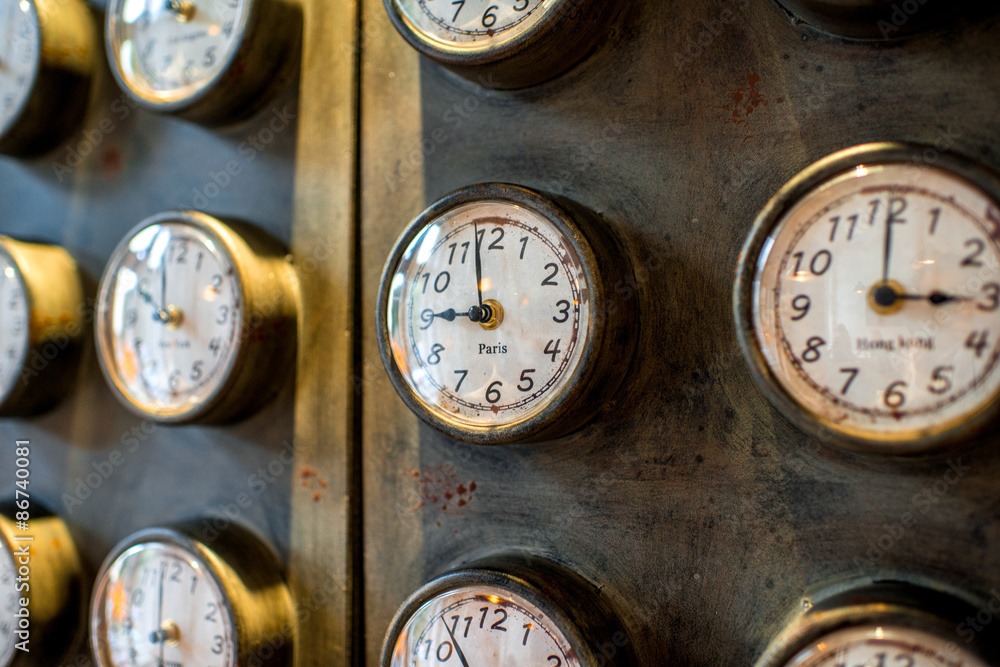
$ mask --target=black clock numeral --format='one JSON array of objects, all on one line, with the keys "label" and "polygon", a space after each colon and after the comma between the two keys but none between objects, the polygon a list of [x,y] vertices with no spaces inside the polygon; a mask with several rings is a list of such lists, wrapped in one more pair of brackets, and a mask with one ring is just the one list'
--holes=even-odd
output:
[{"label": "black clock numeral", "polygon": [[546,271],[551,270],[551,273],[541,282],[541,286],[558,286],[557,282],[552,279],[557,276],[558,272],[558,265],[554,263],[549,263],[544,266]]},{"label": "black clock numeral", "polygon": [[520,253],[519,260],[523,260],[527,244],[529,240],[529,237],[521,237],[520,242],[522,246]]},{"label": "black clock numeral", "polygon": [[498,403],[501,399],[501,394],[498,388],[503,386],[502,381],[495,381],[488,386],[485,395],[487,402],[494,404]]},{"label": "black clock numeral", "polygon": [[218,356],[219,352],[221,351],[222,341],[221,337],[213,337],[210,341],[208,346],[214,357]]},{"label": "black clock numeral", "polygon": [[491,233],[495,235],[499,234],[490,244],[487,249],[490,250],[503,250],[504,246],[500,245],[500,242],[504,239],[505,233],[503,229],[499,227],[496,227],[491,230]]},{"label": "black clock numeral", "polygon": [[520,379],[521,382],[527,382],[527,386],[522,388],[521,384],[518,384],[517,387],[521,392],[527,392],[532,390],[534,386],[533,380],[530,376],[530,374],[536,372],[536,369],[526,369],[522,371]]},{"label": "black clock numeral", "polygon": [[437,293],[442,293],[447,290],[450,284],[451,277],[449,271],[442,271],[436,278],[434,284],[434,288]]},{"label": "black clock numeral", "polygon": [[[447,662],[451,658],[453,651],[453,647],[450,641],[443,641],[438,647],[436,651],[436,656],[439,662]],[[443,649],[447,649],[447,651],[443,653]]]},{"label": "black clock numeral", "polygon": [[216,616],[219,610],[217,604],[213,602],[208,602],[207,605],[208,609],[208,613],[204,616],[204,620],[214,623],[219,622]]},{"label": "black clock numeral", "polygon": [[981,303],[976,306],[980,311],[989,312],[997,310],[1000,305],[1000,284],[994,283],[988,283],[983,286],[982,291],[985,292],[988,299],[988,304],[985,305]]},{"label": "black clock numeral", "polygon": [[458,6],[458,7],[452,20],[453,23],[457,21],[458,17],[466,2],[466,0],[456,0],[451,4],[454,6]]},{"label": "black clock numeral", "polygon": [[228,319],[230,309],[228,305],[223,304],[219,306],[218,315],[215,321],[217,324],[221,325],[225,324]]},{"label": "black clock numeral", "polygon": [[[860,216],[856,214],[847,217],[847,221],[851,223],[846,237],[847,241],[852,241],[857,224]],[[835,242],[838,228],[842,218],[839,216],[834,216],[828,221],[833,225],[829,239],[831,243]]]},{"label": "black clock numeral", "polygon": [[811,308],[811,300],[809,296],[805,295],[797,295],[792,301],[792,307],[799,315],[791,317],[792,321],[797,321],[801,320],[807,316]]},{"label": "black clock numeral", "polygon": [[937,226],[939,222],[942,211],[941,207],[930,210],[931,217],[932,217],[930,225],[929,234],[931,236],[935,235]]},{"label": "black clock numeral", "polygon": [[803,362],[814,363],[821,358],[820,348],[826,345],[826,341],[820,337],[813,337],[808,339],[806,344],[807,346],[802,355]]},{"label": "black clock numeral", "polygon": [[933,371],[932,378],[932,383],[928,386],[928,390],[932,393],[939,395],[945,394],[951,390],[953,386],[951,378],[946,375],[954,372],[954,366],[942,366],[937,368]]},{"label": "black clock numeral", "polygon": [[440,353],[446,349],[443,345],[439,344],[434,344],[431,349],[431,352],[427,359],[428,364],[432,365],[436,365],[441,362],[441,358]]},{"label": "black clock numeral", "polygon": [[213,639],[214,643],[211,649],[212,653],[217,655],[221,655],[223,651],[224,643],[224,638],[220,635],[216,635]]},{"label": "black clock numeral", "polygon": [[988,346],[989,331],[973,331],[966,340],[964,346],[968,349],[975,350],[977,358],[981,358],[984,351]]},{"label": "black clock numeral", "polygon": [[520,12],[525,10],[529,5],[529,0],[519,0],[512,5],[512,10]]},{"label": "black clock numeral", "polygon": [[204,55],[203,66],[206,67],[210,67],[214,65],[216,61],[216,53],[217,47],[213,45],[207,49]]},{"label": "black clock numeral", "polygon": [[494,615],[499,615],[502,617],[491,625],[491,629],[500,631],[507,632],[507,628],[503,625],[507,620],[508,616],[507,612],[503,609],[497,608],[499,609],[494,610]]},{"label": "black clock numeral", "polygon": [[860,371],[858,368],[841,368],[839,373],[847,374],[850,376],[845,383],[841,391],[841,395],[846,395],[850,389],[850,388]]},{"label": "black clock numeral", "polygon": [[[833,256],[830,251],[825,249],[818,252],[814,255],[809,263],[809,270],[817,277],[824,275],[829,269],[833,260]],[[805,259],[805,252],[799,252],[792,254],[796,261],[793,275],[800,275],[804,273],[803,266]]]},{"label": "black clock numeral", "polygon": [[973,247],[975,248],[972,253],[963,259],[961,263],[961,267],[982,267],[983,265],[979,258],[985,250],[986,246],[985,242],[980,239],[976,238],[967,240],[964,245],[966,247]]},{"label": "black clock numeral", "polygon": [[456,392],[459,392],[469,372],[468,370],[455,370],[454,373],[462,376],[459,380],[455,389]]},{"label": "black clock numeral", "polygon": [[906,397],[902,390],[907,388],[908,384],[904,381],[895,381],[889,385],[884,394],[883,399],[886,406],[892,409],[897,409],[902,407],[905,403]]},{"label": "black clock numeral", "polygon": [[561,339],[557,339],[555,340],[551,340],[547,343],[543,353],[550,355],[553,363],[555,363],[558,354],[561,353],[560,347]]},{"label": "black clock numeral", "polygon": [[466,242],[459,244],[457,242],[447,245],[451,250],[448,263],[450,267],[453,263],[456,251],[459,245],[463,248],[460,264],[465,264],[469,248],[471,243],[467,241]]},{"label": "black clock numeral", "polygon": [[552,318],[554,322],[559,323],[564,323],[568,321],[569,317],[569,310],[571,306],[570,302],[566,300],[559,300],[556,305],[559,309],[559,313],[562,317],[562,320],[555,316]]},{"label": "black clock numeral", "polygon": [[203,377],[203,367],[204,363],[201,359],[193,363],[190,375],[190,380],[196,382]]},{"label": "black clock numeral", "polygon": [[524,636],[522,642],[522,646],[526,646],[529,635],[532,628],[532,623],[528,622],[522,626],[525,630]]},{"label": "black clock numeral", "polygon": [[497,22],[498,17],[496,11],[500,7],[496,5],[490,5],[485,12],[482,19],[482,25],[486,28],[492,28]]}]

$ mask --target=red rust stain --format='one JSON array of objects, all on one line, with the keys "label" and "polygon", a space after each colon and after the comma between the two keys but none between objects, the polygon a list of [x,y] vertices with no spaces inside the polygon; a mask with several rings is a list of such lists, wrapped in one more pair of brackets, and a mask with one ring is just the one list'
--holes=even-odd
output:
[{"label": "red rust stain", "polygon": [[[731,104],[717,107],[721,110],[725,111],[727,115],[723,117],[724,124],[730,124],[742,128],[748,126],[752,115],[760,108],[767,106],[771,102],[757,89],[761,79],[760,74],[750,73],[746,75],[746,85],[738,86],[730,92]],[[753,138],[753,134],[749,133],[744,137],[744,142]]]},{"label": "red rust stain", "polygon": [[122,172],[124,165],[124,157],[121,151],[117,146],[111,145],[106,148],[101,154],[100,159],[100,164],[103,175],[107,178],[115,178]]},{"label": "red rust stain", "polygon": [[437,466],[428,467],[421,471],[411,471],[411,476],[419,478],[419,494],[421,501],[413,510],[417,510],[426,506],[430,506],[451,515],[459,515],[471,502],[477,486],[476,482],[472,481],[464,483],[459,480],[453,467],[449,463]]},{"label": "red rust stain", "polygon": [[327,481],[319,476],[317,469],[307,466],[303,466],[299,472],[300,482],[303,488],[314,490],[313,500],[318,502],[322,496],[321,492],[316,489],[324,489],[328,487]]}]

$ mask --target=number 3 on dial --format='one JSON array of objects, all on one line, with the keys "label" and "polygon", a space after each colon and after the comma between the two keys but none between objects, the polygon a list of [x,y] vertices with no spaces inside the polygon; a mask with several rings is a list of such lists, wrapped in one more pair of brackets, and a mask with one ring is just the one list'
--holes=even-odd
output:
[{"label": "number 3 on dial", "polygon": [[624,284],[630,275],[612,240],[583,213],[575,214],[548,198],[518,186],[490,184],[468,187],[443,198],[417,218],[398,241],[382,278],[378,315],[381,357],[396,388],[411,409],[435,427],[455,437],[474,442],[493,444],[555,437],[584,423],[619,386],[633,346],[628,328],[634,320],[635,304],[621,299],[608,309],[609,286]]},{"label": "number 3 on dial", "polygon": [[735,300],[742,346],[751,368],[777,406],[802,427],[831,433],[845,445],[890,452],[921,451],[980,431],[997,414],[1000,389],[1000,184],[993,175],[961,158],[937,153],[933,166],[923,163],[924,149],[897,144],[877,144],[842,151],[815,164],[790,182],[764,209],[743,252]]}]

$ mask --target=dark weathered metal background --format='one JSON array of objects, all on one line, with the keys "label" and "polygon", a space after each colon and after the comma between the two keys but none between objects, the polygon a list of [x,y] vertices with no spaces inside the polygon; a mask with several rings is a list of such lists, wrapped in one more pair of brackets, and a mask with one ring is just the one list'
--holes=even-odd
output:
[{"label": "dark weathered metal background", "polygon": [[[529,549],[567,564],[603,588],[625,619],[643,666],[751,664],[813,589],[848,578],[883,577],[935,582],[986,597],[1000,581],[996,435],[923,461],[842,455],[807,437],[774,411],[750,376],[737,347],[730,307],[738,253],[758,212],[771,195],[803,167],[837,149],[875,140],[910,140],[951,148],[1000,168],[1000,55],[995,48],[1000,22],[996,17],[962,21],[894,43],[858,43],[829,37],[793,21],[777,4],[766,0],[698,2],[642,0],[629,3],[619,27],[589,60],[557,80],[519,93],[488,92],[426,62],[417,67],[403,56],[363,50],[362,109],[365,363],[378,363],[373,344],[375,286],[391,241],[421,206],[460,186],[479,181],[508,181],[565,195],[601,213],[630,248],[640,281],[632,295],[643,310],[638,349],[627,388],[591,425],[574,435],[541,445],[488,448],[458,444],[412,422],[388,382],[373,382],[365,396],[365,523],[368,665],[374,665],[384,630],[399,603],[423,581],[486,552]],[[462,509],[430,501],[435,492],[475,482],[476,491]],[[384,131],[391,108],[401,117],[419,109],[421,127]],[[968,467],[954,485],[943,481],[952,461]],[[387,30],[378,34],[378,47],[394,50],[399,40]],[[908,511],[917,518],[913,528],[893,528]]]},{"label": "dark weathered metal background", "polygon": [[[598,583],[621,615],[643,664],[749,665],[815,588],[854,577],[927,581],[985,598],[1000,582],[1000,505],[994,489],[1000,466],[995,434],[935,458],[912,460],[843,455],[799,432],[774,411],[751,379],[736,345],[730,303],[737,255],[758,210],[782,184],[809,163],[839,148],[875,140],[912,140],[957,150],[1000,170],[1000,18],[963,19],[897,42],[847,42],[795,23],[773,0],[633,0],[596,54],[561,78],[523,92],[491,92],[418,58],[390,26],[380,0],[307,0],[301,95],[292,87],[247,123],[218,131],[128,108],[105,71],[78,134],[51,154],[28,162],[0,157],[0,233],[65,244],[94,283],[116,242],[141,218],[164,209],[189,206],[254,222],[292,246],[303,290],[298,375],[274,404],[246,422],[224,427],[152,427],[123,410],[105,386],[90,348],[75,394],[50,415],[0,422],[0,441],[33,440],[33,492],[65,517],[94,569],[114,542],[137,529],[185,518],[232,513],[239,493],[255,498],[237,517],[268,540],[288,563],[302,625],[298,665],[376,664],[384,633],[401,601],[431,577],[485,554],[524,550],[545,554]],[[419,424],[398,399],[381,367],[375,343],[374,304],[383,263],[396,236],[425,205],[457,187],[480,181],[510,181],[571,198],[599,212],[629,247],[639,280],[629,294],[643,311],[637,352],[626,388],[589,426],[571,436],[540,445],[487,448],[456,443]],[[249,161],[239,144],[270,124],[278,113],[297,116]],[[243,169],[207,203],[195,198],[232,159]],[[60,181],[53,166],[89,140],[98,145]],[[431,500],[437,490],[465,487],[468,505],[445,508]],[[278,472],[259,494],[253,476],[270,465]],[[107,116],[116,128],[98,141],[94,131]],[[295,466],[282,463],[282,449],[295,440]],[[125,462],[102,476],[115,449]],[[944,477],[954,464],[964,472],[954,485]],[[918,520],[913,528],[895,529],[908,512]]]}]

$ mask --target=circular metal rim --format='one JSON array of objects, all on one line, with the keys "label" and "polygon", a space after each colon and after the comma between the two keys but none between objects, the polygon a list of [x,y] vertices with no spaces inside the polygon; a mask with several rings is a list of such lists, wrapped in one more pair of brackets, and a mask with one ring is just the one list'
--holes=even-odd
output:
[{"label": "circular metal rim", "polygon": [[144,529],[127,537],[112,548],[102,564],[96,578],[91,598],[88,623],[88,634],[95,659],[98,667],[115,667],[105,660],[103,653],[99,649],[98,624],[97,620],[101,613],[100,609],[107,586],[110,569],[117,559],[130,549],[137,546],[156,544],[164,544],[178,548],[186,552],[203,566],[204,571],[209,575],[222,595],[222,601],[229,616],[231,633],[234,643],[233,662],[227,667],[236,667],[241,652],[243,638],[240,632],[239,618],[234,612],[232,605],[233,592],[223,583],[226,578],[221,576],[216,566],[215,558],[208,546],[173,528],[157,527]]},{"label": "circular metal rim", "polygon": [[445,65],[466,67],[486,65],[500,61],[542,40],[572,11],[571,5],[579,5],[583,0],[556,0],[559,4],[549,6],[535,25],[524,32],[508,40],[499,43],[477,47],[451,47],[426,35],[415,26],[398,6],[399,0],[383,0],[387,13],[397,30],[411,46],[427,57]]},{"label": "circular metal rim", "polygon": [[141,90],[124,76],[115,43],[118,38],[116,31],[121,8],[126,0],[109,0],[105,22],[105,50],[113,77],[121,89],[140,105],[150,110],[161,113],[173,113],[180,112],[194,106],[215,93],[221,80],[227,75],[233,65],[240,57],[247,43],[247,33],[249,26],[254,25],[259,11],[259,2],[264,0],[237,0],[249,5],[238,28],[239,32],[233,48],[215,75],[205,82],[191,95],[172,101],[161,101]]},{"label": "circular metal rim", "polygon": [[825,442],[830,441],[852,450],[883,455],[926,453],[977,435],[987,428],[1000,411],[1000,389],[977,410],[966,418],[951,419],[946,428],[928,430],[923,436],[911,431],[904,436],[881,437],[862,434],[858,431],[836,428],[822,421],[796,401],[779,382],[763,356],[753,325],[753,285],[760,253],[766,240],[783,216],[806,196],[831,179],[860,165],[922,164],[921,155],[926,150],[935,150],[936,158],[928,167],[947,171],[966,180],[1000,205],[1000,180],[986,168],[960,155],[917,143],[883,142],[861,145],[838,151],[810,165],[785,184],[768,202],[759,214],[741,251],[734,289],[733,309],[739,346],[749,370],[773,406],[798,427]]},{"label": "circular metal rim", "polygon": [[[947,641],[947,621],[935,614],[901,604],[877,603],[865,603],[846,606],[805,616],[785,629],[755,663],[755,667],[787,667],[789,662],[816,640],[842,630],[878,625],[918,630]],[[972,650],[973,654],[985,660],[980,651]]]},{"label": "circular metal rim", "polygon": [[[146,218],[128,232],[112,253],[100,282],[95,321],[95,332],[98,362],[103,374],[119,401],[135,413],[161,423],[176,424],[193,422],[208,413],[223,400],[236,375],[236,370],[241,364],[246,348],[249,311],[244,274],[245,269],[236,259],[237,255],[230,246],[228,235],[233,232],[220,221],[206,214],[194,211],[176,210],[162,212]],[[117,370],[113,365],[110,345],[107,339],[110,335],[105,326],[106,306],[112,283],[112,270],[120,266],[121,260],[128,248],[129,243],[136,234],[151,226],[171,222],[189,225],[205,233],[218,242],[220,250],[224,252],[234,271],[241,308],[239,325],[235,328],[234,347],[229,365],[224,370],[215,388],[199,403],[186,410],[152,410],[138,401],[127,392]]]},{"label": "circular metal rim", "polygon": [[410,409],[428,424],[446,434],[474,444],[506,444],[528,440],[557,423],[587,387],[587,381],[599,361],[595,357],[602,347],[608,320],[591,314],[586,331],[588,341],[581,351],[578,364],[560,394],[538,413],[510,424],[474,427],[451,422],[427,404],[416,393],[401,372],[392,353],[391,337],[388,329],[389,295],[392,279],[408,246],[424,228],[452,210],[468,204],[496,201],[518,205],[546,219],[570,242],[581,261],[592,303],[602,303],[606,291],[594,251],[584,234],[568,212],[547,196],[519,185],[499,183],[485,183],[461,188],[440,199],[425,210],[407,226],[390,253],[380,283],[376,314],[377,341],[382,362],[397,392]]},{"label": "circular metal rim", "polygon": [[0,141],[16,128],[20,121],[36,88],[42,67],[42,58],[44,47],[44,37],[40,17],[37,6],[37,0],[28,0],[33,20],[34,36],[38,45],[38,52],[33,64],[31,76],[27,87],[28,93],[23,98],[19,106],[11,116],[6,125],[0,125]]},{"label": "circular metal rim", "polygon": [[391,667],[392,656],[399,637],[409,621],[418,610],[435,597],[467,587],[478,586],[493,588],[522,597],[542,611],[564,636],[583,665],[589,664],[594,659],[590,646],[569,614],[536,585],[524,579],[500,570],[482,567],[457,570],[437,578],[421,587],[406,600],[394,616],[384,640],[380,661],[381,667]]},{"label": "circular metal rim", "polygon": [[18,373],[13,376],[11,383],[4,391],[0,392],[0,408],[6,407],[6,403],[17,387],[18,379],[23,371],[32,345],[32,336],[31,327],[33,306],[31,292],[28,288],[28,282],[23,270],[6,246],[6,242],[11,238],[5,235],[0,235],[0,254],[6,257],[15,270],[15,276],[20,285],[25,298],[27,309],[27,320],[25,328],[26,341],[23,347],[23,351],[16,363]]}]

